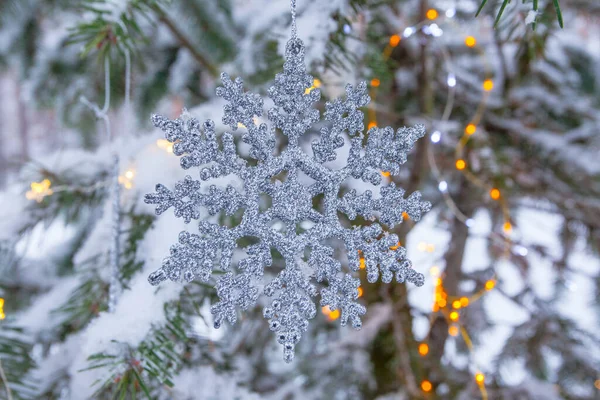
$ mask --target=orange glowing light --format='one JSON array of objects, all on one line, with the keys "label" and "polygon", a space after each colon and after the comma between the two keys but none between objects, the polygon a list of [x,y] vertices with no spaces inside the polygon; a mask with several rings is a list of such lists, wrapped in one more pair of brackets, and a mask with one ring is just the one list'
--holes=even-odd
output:
[{"label": "orange glowing light", "polygon": [[380,80],[377,78],[375,78],[371,80],[371,86],[376,87],[378,87],[380,84]]},{"label": "orange glowing light", "polygon": [[360,258],[359,263],[359,268],[361,269],[365,269],[366,265],[365,260],[364,258]]},{"label": "orange glowing light", "polygon": [[483,89],[486,91],[490,91],[493,89],[494,85],[493,81],[490,79],[486,79],[483,83]]},{"label": "orange glowing light", "polygon": [[427,355],[429,351],[429,347],[427,343],[421,343],[418,348],[418,351],[421,356],[423,356]]},{"label": "orange glowing light", "polygon": [[471,48],[475,46],[476,44],[476,39],[472,36],[467,36],[465,39],[465,44],[466,46]]},{"label": "orange glowing light", "polygon": [[370,123],[369,121],[368,128],[369,129],[373,128],[377,126],[376,122],[372,121]]},{"label": "orange glowing light", "polygon": [[465,132],[467,135],[471,135],[475,133],[476,131],[476,125],[471,123],[465,127]]},{"label": "orange glowing light", "polygon": [[500,191],[496,188],[492,188],[494,189],[491,189],[489,194],[492,199],[494,200],[498,200],[500,197]]},{"label": "orange glowing light", "polygon": [[457,321],[459,318],[459,313],[455,311],[454,311],[452,312],[451,312],[449,316],[450,320],[455,321]]},{"label": "orange glowing light", "polygon": [[389,40],[389,43],[391,47],[397,47],[400,42],[401,39],[399,35],[395,34],[391,36]]},{"label": "orange glowing light", "polygon": [[496,283],[496,281],[494,280],[488,280],[485,284],[485,289],[489,291],[490,290],[491,290],[495,287]]},{"label": "orange glowing light", "polygon": [[424,392],[429,392],[432,390],[432,386],[431,382],[427,380],[423,380],[421,383],[421,387]]},{"label": "orange glowing light", "polygon": [[426,14],[426,17],[431,20],[435,20],[438,16],[438,14],[437,10],[433,9],[429,9]]},{"label": "orange glowing light", "polygon": [[451,327],[450,325],[448,332],[450,336],[456,337],[458,335],[459,331],[458,327],[456,325],[452,325]]},{"label": "orange glowing light", "polygon": [[390,172],[388,171],[383,171],[382,170],[381,175],[385,177],[389,177],[390,176]]},{"label": "orange glowing light", "polygon": [[463,307],[467,307],[469,304],[469,299],[466,297],[462,297],[460,300],[461,306]]},{"label": "orange glowing light", "polygon": [[457,169],[460,170],[464,170],[466,166],[466,164],[465,160],[461,159],[458,159],[455,164]]},{"label": "orange glowing light", "polygon": [[361,296],[362,298],[363,293],[363,289],[360,287],[357,288],[358,294],[359,299]]},{"label": "orange glowing light", "polygon": [[455,309],[459,309],[463,306],[462,305],[460,300],[455,300],[454,302],[453,300],[452,307]]},{"label": "orange glowing light", "polygon": [[475,379],[478,384],[482,384],[484,382],[485,378],[484,374],[480,373],[478,373],[475,375]]},{"label": "orange glowing light", "polygon": [[510,222],[505,222],[503,225],[503,231],[508,234],[512,232],[512,226]]},{"label": "orange glowing light", "polygon": [[442,298],[438,302],[439,307],[442,308],[446,307],[447,303],[447,301],[446,300]]},{"label": "orange glowing light", "polygon": [[331,311],[328,316],[328,319],[332,321],[338,319],[340,316],[340,312],[337,308],[336,310]]}]

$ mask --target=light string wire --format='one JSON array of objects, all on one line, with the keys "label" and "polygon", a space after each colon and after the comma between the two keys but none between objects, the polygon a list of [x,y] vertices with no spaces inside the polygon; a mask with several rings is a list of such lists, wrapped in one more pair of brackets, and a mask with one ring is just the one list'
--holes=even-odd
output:
[{"label": "light string wire", "polygon": [[[506,235],[502,235],[496,232],[491,233],[490,238],[494,240],[499,239],[504,243],[504,256],[509,257],[513,245],[508,234],[512,229],[508,204],[498,189],[482,180],[467,168],[467,163],[463,158],[465,147],[471,136],[475,133],[477,125],[486,109],[487,101],[493,86],[490,67],[484,50],[476,46],[476,40],[471,36],[466,36],[465,43],[468,47],[476,49],[484,61],[484,72],[483,95],[476,109],[455,148],[456,169],[460,171],[467,180],[475,186],[488,191],[492,199],[497,201],[500,205],[504,222],[503,229]],[[460,315],[459,310],[478,300],[485,292],[493,289],[496,285],[495,276],[484,284],[484,288],[469,297],[449,296],[444,290],[442,277],[436,280],[433,311],[430,315],[430,328],[437,313],[441,313],[448,323],[450,336],[456,336],[460,333],[469,351],[469,358],[479,371],[473,355],[473,343],[465,327],[460,321]],[[443,32],[433,21],[437,19],[438,13],[436,9],[430,9],[427,13],[427,20],[422,21],[414,26],[406,28],[402,33],[392,35],[383,52],[383,60],[387,61],[402,39],[410,37],[420,29],[434,37],[442,36]],[[448,191],[447,183],[443,178],[435,159],[434,152],[430,145],[427,156],[430,166],[444,200],[453,215],[461,222],[469,227],[473,225],[473,220],[465,215],[459,208]],[[440,122],[448,122],[453,109],[456,89],[456,76],[454,72],[451,56],[446,47],[440,44],[439,49],[447,69],[448,96]],[[372,78],[370,88],[370,94],[374,101],[370,105],[367,111],[369,119],[368,129],[377,125],[375,103],[377,89],[380,85],[380,79]],[[480,372],[476,372],[475,379],[483,399],[487,400],[488,396],[485,384],[485,376]],[[427,342],[419,344],[419,352],[423,357],[429,352]],[[430,138],[433,143],[438,143],[441,139],[441,132],[435,131]],[[432,384],[425,379],[420,387],[426,392],[432,390]],[[446,16],[456,28],[456,23],[452,19],[456,10],[447,10]],[[383,171],[383,175],[389,178],[389,173]]]}]

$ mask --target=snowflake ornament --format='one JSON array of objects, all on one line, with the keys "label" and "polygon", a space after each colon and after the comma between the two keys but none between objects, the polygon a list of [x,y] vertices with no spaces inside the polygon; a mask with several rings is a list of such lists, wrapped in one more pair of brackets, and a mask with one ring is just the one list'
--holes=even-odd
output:
[{"label": "snowflake ornament", "polygon": [[[158,183],[155,193],[146,195],[145,202],[156,205],[156,213],[160,214],[170,208],[187,223],[199,219],[199,235],[183,231],[160,268],[149,276],[149,282],[155,286],[167,279],[188,282],[195,279],[207,282],[216,266],[226,272],[217,279],[216,288],[220,301],[211,307],[216,329],[226,320],[235,324],[238,309],[246,310],[257,302],[265,268],[272,265],[271,249],[275,249],[285,260],[285,268],[263,288],[264,295],[274,299],[262,312],[283,348],[285,362],[294,358],[294,348],[318,311],[313,299],[319,293],[312,281],[322,283],[319,306],[341,311],[341,326],[349,322],[358,330],[366,307],[357,302],[360,280],[351,275],[360,269],[360,258],[364,256],[368,282],[376,282],[381,274],[382,282],[411,282],[421,287],[425,277],[412,269],[404,248],[398,246],[398,235],[386,233],[376,219],[389,228],[402,222],[404,213],[417,222],[432,206],[422,199],[418,191],[404,198],[405,193],[392,182],[381,186],[378,198],[369,189],[359,195],[354,189],[339,197],[344,181],[354,178],[375,185],[382,185],[381,170],[397,175],[414,143],[425,134],[423,125],[398,129],[373,127],[367,132],[365,144],[362,108],[370,102],[365,83],[346,86],[346,97],[326,103],[324,116],[329,126],[321,128],[319,138],[312,141],[312,152],[304,152],[298,141],[320,118],[319,111],[312,106],[321,98],[319,89],[308,90],[314,79],[305,71],[303,42],[293,35],[286,45],[284,71],[276,75],[275,82],[268,92],[275,105],[267,112],[271,125],[253,122],[264,113],[262,96],[243,91],[241,78],[231,80],[227,74],[221,74],[222,85],[215,93],[226,100],[222,121],[234,131],[243,126],[245,131],[241,139],[250,146],[251,163],[238,156],[232,133],[226,132],[218,137],[213,120],[201,122],[193,118],[168,119],[154,114],[153,124],[164,131],[166,139],[174,144],[173,153],[180,156],[182,169],[200,167],[199,180],[188,175],[171,190]],[[222,212],[230,216],[242,209],[244,214],[238,226],[228,227],[201,220],[202,206],[212,215]],[[231,174],[237,175],[244,184],[241,192],[230,185],[223,189],[213,185],[204,188],[203,182]],[[236,241],[243,237],[254,237],[258,241],[245,249],[247,256],[231,267]],[[332,169],[326,165],[337,158],[336,150],[344,145],[346,136],[351,142],[346,165],[340,169]],[[358,215],[371,223],[366,226],[344,227],[338,217],[340,211],[353,221]],[[332,240],[343,242],[347,256],[347,266],[335,258]],[[276,133],[278,129],[287,139],[287,147],[276,156]],[[261,197],[264,193],[272,198],[270,209],[261,210]],[[297,225],[308,220],[313,226],[297,235]],[[314,196],[322,196],[322,206],[319,211],[313,207]],[[313,179],[315,183],[304,185],[300,172]],[[281,222],[285,230],[274,229],[274,222]],[[281,182],[282,173],[288,174]]]}]

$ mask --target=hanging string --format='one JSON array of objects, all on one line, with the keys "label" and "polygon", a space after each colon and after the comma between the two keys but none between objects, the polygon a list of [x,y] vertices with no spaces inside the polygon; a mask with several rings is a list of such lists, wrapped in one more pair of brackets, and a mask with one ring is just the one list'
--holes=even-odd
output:
[{"label": "hanging string", "polygon": [[291,0],[290,7],[291,5],[291,15],[292,19],[291,24],[291,36],[293,40],[297,37],[296,16],[296,0]]},{"label": "hanging string", "polygon": [[[112,157],[111,186],[111,237],[109,254],[110,268],[109,296],[108,301],[108,309],[111,314],[115,310],[117,299],[121,289],[119,277],[120,273],[119,263],[120,243],[120,212],[119,155],[112,142],[112,135],[108,111],[110,107],[110,60],[106,56],[104,65],[105,75],[105,94],[104,105],[101,110],[97,104],[92,103],[83,96],[79,100],[91,109],[95,113],[96,117],[104,122],[106,134],[111,148]],[[129,102],[129,79],[127,76],[126,81],[126,102]],[[130,72],[129,63],[129,55],[126,51],[126,73],[128,76]]]}]

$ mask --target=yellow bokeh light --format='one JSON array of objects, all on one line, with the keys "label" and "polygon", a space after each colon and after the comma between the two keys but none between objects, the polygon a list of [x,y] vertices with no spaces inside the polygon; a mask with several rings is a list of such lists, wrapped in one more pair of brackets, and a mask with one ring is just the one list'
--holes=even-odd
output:
[{"label": "yellow bokeh light", "polygon": [[450,336],[456,337],[458,335],[459,331],[458,327],[455,325],[451,325],[449,328],[448,332]]},{"label": "yellow bokeh light", "polygon": [[503,225],[503,231],[508,234],[512,232],[512,227],[511,223],[507,221]]},{"label": "yellow bokeh light", "polygon": [[318,78],[315,78],[313,81],[313,85],[316,89],[317,88],[321,87],[322,83],[321,82]]},{"label": "yellow bokeh light", "polygon": [[422,252],[425,252],[427,249],[427,243],[423,242],[419,242],[417,246],[417,249]]},{"label": "yellow bokeh light", "polygon": [[410,219],[410,217],[406,211],[403,211],[402,214],[403,219],[406,220]]},{"label": "yellow bokeh light", "polygon": [[462,306],[462,304],[460,300],[454,300],[452,303],[452,307],[455,309],[460,309]]},{"label": "yellow bokeh light", "polygon": [[475,46],[476,44],[476,39],[472,36],[467,36],[465,39],[465,44],[466,46],[471,48]]},{"label": "yellow bokeh light", "polygon": [[51,184],[50,180],[44,179],[40,182],[32,182],[30,185],[30,190],[26,192],[25,197],[29,200],[35,200],[39,203],[47,196],[53,195],[53,190],[50,188]]},{"label": "yellow bokeh light", "polygon": [[381,175],[385,177],[389,177],[390,176],[390,172],[388,171],[383,171],[382,170]]},{"label": "yellow bokeh light", "polygon": [[488,280],[485,284],[485,289],[489,291],[490,290],[491,290],[495,287],[496,283],[496,281],[494,280]]},{"label": "yellow bokeh light", "polygon": [[462,297],[460,300],[461,306],[463,307],[467,307],[469,304],[469,299],[466,297]]},{"label": "yellow bokeh light", "polygon": [[4,299],[2,298],[0,298],[0,320],[1,320],[5,319],[5,315],[3,307],[4,307]]},{"label": "yellow bokeh light", "polygon": [[389,42],[390,46],[395,47],[397,47],[400,42],[401,39],[399,35],[395,34],[390,37]]},{"label": "yellow bokeh light", "polygon": [[361,269],[365,269],[366,265],[365,259],[361,257],[359,261],[359,268]]},{"label": "yellow bokeh light", "polygon": [[449,316],[450,320],[455,321],[457,321],[459,318],[459,313],[455,311],[454,311],[449,314]]},{"label": "yellow bokeh light", "polygon": [[424,356],[428,354],[429,350],[429,347],[427,343],[421,343],[418,347],[418,351],[420,355]]},{"label": "yellow bokeh light", "polygon": [[380,84],[380,80],[377,78],[375,78],[371,80],[371,86],[376,87],[378,87]]},{"label": "yellow bokeh light", "polygon": [[443,281],[442,280],[441,278],[438,278],[436,281],[435,285],[437,286],[441,286]]},{"label": "yellow bokeh light", "polygon": [[438,16],[438,14],[437,10],[433,9],[429,9],[426,13],[426,17],[431,20],[435,20]]},{"label": "yellow bokeh light", "polygon": [[430,253],[434,252],[435,248],[436,247],[432,244],[427,244],[426,251]]},{"label": "yellow bokeh light", "polygon": [[466,166],[466,164],[465,160],[461,159],[457,159],[455,164],[457,169],[460,170],[464,170]]},{"label": "yellow bokeh light", "polygon": [[438,302],[437,303],[440,308],[442,308],[446,307],[447,303],[447,301],[446,300],[442,298],[443,299],[438,300]]},{"label": "yellow bokeh light", "polygon": [[439,267],[435,266],[432,266],[429,271],[431,277],[438,277],[440,275],[440,271]]},{"label": "yellow bokeh light", "polygon": [[377,123],[373,121],[371,121],[370,123],[369,121],[368,128],[369,129],[373,128],[377,126]]},{"label": "yellow bokeh light", "polygon": [[127,179],[131,179],[133,178],[135,173],[134,172],[134,171],[130,169],[125,172],[125,176]]},{"label": "yellow bokeh light", "polygon": [[595,381],[594,385],[596,388],[596,389],[600,390],[600,379],[599,379]]},{"label": "yellow bokeh light", "polygon": [[493,89],[494,85],[492,80],[490,79],[486,79],[483,83],[483,89],[486,91],[490,91]]},{"label": "yellow bokeh light", "polygon": [[396,250],[401,246],[401,242],[398,242],[397,245],[392,246],[391,245],[390,250]]},{"label": "yellow bokeh light", "polygon": [[478,373],[475,375],[475,379],[478,384],[482,384],[484,382],[485,378],[484,374],[482,373]]},{"label": "yellow bokeh light", "polygon": [[432,390],[432,386],[431,382],[427,380],[423,380],[421,383],[421,389],[425,392],[429,392]]},{"label": "yellow bokeh light", "polygon": [[328,316],[328,319],[332,321],[338,319],[340,316],[340,312],[337,308],[336,310],[331,311]]},{"label": "yellow bokeh light", "polygon": [[492,188],[494,189],[491,189],[489,194],[492,199],[494,200],[498,200],[500,197],[500,191],[496,188]]},{"label": "yellow bokeh light", "polygon": [[358,297],[362,297],[363,293],[364,293],[362,287],[358,287],[357,289],[358,293]]},{"label": "yellow bokeh light", "polygon": [[475,124],[469,123],[465,128],[465,134],[470,135],[474,134],[476,132],[476,128],[477,129]]}]

